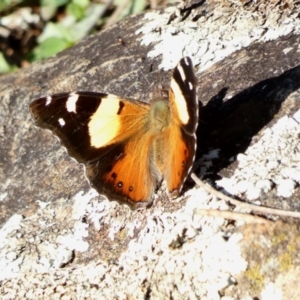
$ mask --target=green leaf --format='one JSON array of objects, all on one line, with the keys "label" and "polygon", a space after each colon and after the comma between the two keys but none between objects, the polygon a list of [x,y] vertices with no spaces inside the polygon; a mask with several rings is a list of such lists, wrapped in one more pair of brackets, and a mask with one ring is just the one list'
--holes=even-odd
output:
[{"label": "green leaf", "polygon": [[47,5],[59,7],[60,6],[67,4],[70,0],[40,0],[41,5],[43,6],[47,6]]},{"label": "green leaf", "polygon": [[41,4],[40,11],[41,17],[42,15],[43,20],[49,20],[56,14],[57,8],[68,3],[70,1],[68,0],[40,0]]},{"label": "green leaf", "polygon": [[75,17],[77,19],[75,20],[80,20],[84,18],[85,16],[85,8],[74,3],[69,3],[67,7],[67,13]]},{"label": "green leaf", "polygon": [[89,0],[73,0],[72,2],[76,5],[80,6],[80,7],[84,8],[89,7],[87,6],[91,3],[90,2]]},{"label": "green leaf", "polygon": [[39,46],[34,49],[34,57],[33,55],[34,60],[39,60],[47,58],[56,54],[69,47],[73,45],[73,44],[68,41],[62,39],[57,37],[52,37],[43,41]]},{"label": "green leaf", "polygon": [[147,6],[147,1],[145,0],[133,0],[132,2],[131,9],[131,13],[134,14],[140,13],[145,10],[146,4]]},{"label": "green leaf", "polygon": [[[147,5],[147,0],[131,0],[123,9],[120,15],[119,20],[122,19],[127,16],[132,14],[136,14],[141,12],[144,11],[144,10]],[[118,6],[123,5],[124,1],[125,0],[114,0],[114,5],[118,7]]]},{"label": "green leaf", "polygon": [[17,67],[9,65],[6,60],[2,52],[0,52],[0,74],[7,73],[15,69]]},{"label": "green leaf", "polygon": [[22,0],[0,0],[0,12],[1,12],[8,9],[13,5],[15,5],[22,2]]},{"label": "green leaf", "polygon": [[87,13],[86,17],[81,20],[73,25],[73,26],[69,28],[70,32],[72,35],[74,40],[78,41],[82,39],[83,37],[87,36],[94,26],[98,23],[99,19],[99,18],[102,14],[104,6],[103,4],[92,4],[87,11]]},{"label": "green leaf", "polygon": [[41,43],[50,38],[54,38],[54,37],[58,38],[62,40],[65,40],[71,43],[75,42],[70,32],[70,30],[61,24],[57,23],[48,22],[44,29],[42,33],[38,38],[38,43]]},{"label": "green leaf", "polygon": [[[118,19],[119,20],[123,19],[126,16],[130,14],[130,12],[131,6],[129,2],[123,9]],[[125,1],[123,0],[114,0],[114,5],[117,7],[121,5],[123,5],[121,4]]]}]

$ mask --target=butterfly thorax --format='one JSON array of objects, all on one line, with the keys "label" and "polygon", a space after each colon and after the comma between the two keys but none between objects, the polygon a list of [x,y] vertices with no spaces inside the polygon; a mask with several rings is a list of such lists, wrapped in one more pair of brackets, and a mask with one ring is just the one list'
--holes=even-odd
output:
[{"label": "butterfly thorax", "polygon": [[164,170],[166,166],[166,154],[165,149],[167,149],[169,142],[169,130],[171,122],[171,116],[170,109],[169,100],[161,97],[159,98],[154,98],[151,103],[150,118],[150,129],[153,135],[153,141],[151,153],[150,157],[152,157],[154,167],[156,168],[152,167],[152,171],[157,181],[161,181],[163,177]]},{"label": "butterfly thorax", "polygon": [[159,134],[160,133],[168,127],[170,123],[170,109],[169,105],[168,100],[167,100],[163,98],[160,98],[152,100],[150,114],[150,127],[151,131],[155,134]]}]

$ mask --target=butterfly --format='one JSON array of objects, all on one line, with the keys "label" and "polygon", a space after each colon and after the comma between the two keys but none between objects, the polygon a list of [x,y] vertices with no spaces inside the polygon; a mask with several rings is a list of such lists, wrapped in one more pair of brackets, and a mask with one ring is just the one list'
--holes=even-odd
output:
[{"label": "butterfly", "polygon": [[37,126],[48,129],[58,137],[70,156],[85,165],[85,174],[91,186],[110,200],[128,204],[132,208],[151,204],[156,191],[164,180],[171,197],[177,196],[180,192],[185,181],[191,170],[196,150],[196,131],[198,123],[198,103],[196,89],[196,80],[191,59],[185,56],[179,62],[173,72],[168,95],[155,98],[148,103],[124,98],[109,94],[90,92],[82,92],[63,93],[47,96],[35,100],[29,105],[30,112]]}]

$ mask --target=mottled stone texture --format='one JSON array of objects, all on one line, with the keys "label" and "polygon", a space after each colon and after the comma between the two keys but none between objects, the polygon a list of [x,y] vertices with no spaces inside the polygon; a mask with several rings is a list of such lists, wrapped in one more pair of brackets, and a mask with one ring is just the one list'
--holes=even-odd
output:
[{"label": "mottled stone texture", "polygon": [[[35,127],[29,115],[28,106],[32,100],[42,95],[66,91],[85,90],[107,92],[145,101],[150,99],[153,86],[160,83],[167,89],[172,70],[181,56],[189,55],[196,66],[199,98],[203,104],[199,124],[198,137],[199,141],[195,172],[232,194],[251,202],[282,209],[299,210],[300,159],[298,141],[300,133],[299,91],[300,75],[299,57],[300,32],[299,3],[295,1],[195,1],[129,18],[61,53],[55,57],[0,78],[0,218],[2,226],[0,233],[0,287],[1,299],[84,299],[222,299],[244,299],[248,297],[260,299],[300,299],[297,283],[299,264],[299,227],[297,221],[281,220],[269,226],[227,222],[221,218],[203,217],[197,213],[199,208],[216,209],[233,209],[222,202],[187,182],[184,197],[170,201],[162,190],[158,192],[154,205],[146,210],[135,211],[102,198],[90,189],[84,177],[82,167],[68,157],[64,150],[50,133]],[[125,41],[130,53],[119,44],[119,36]]]}]

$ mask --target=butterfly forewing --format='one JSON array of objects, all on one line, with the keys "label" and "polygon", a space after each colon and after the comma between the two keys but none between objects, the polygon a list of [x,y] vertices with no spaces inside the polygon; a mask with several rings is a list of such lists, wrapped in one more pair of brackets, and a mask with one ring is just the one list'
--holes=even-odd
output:
[{"label": "butterfly forewing", "polygon": [[198,122],[198,107],[197,91],[196,89],[197,85],[197,81],[194,73],[192,61],[189,57],[184,57],[186,58],[181,59],[177,66],[174,70],[170,85],[169,96],[172,117],[173,121],[186,131],[189,135],[194,135],[197,128]]},{"label": "butterfly forewing", "polygon": [[198,103],[196,89],[196,78],[194,74],[193,65],[191,59],[187,57],[181,59],[174,71],[170,86],[169,95],[170,109],[172,117],[171,118],[172,122],[168,133],[169,147],[165,158],[167,163],[164,169],[164,177],[167,183],[169,191],[175,195],[177,195],[180,191],[186,178],[191,170],[192,165],[195,157],[196,147],[196,131],[198,123]]},{"label": "butterfly forewing", "polygon": [[[43,128],[48,129],[60,139],[62,144],[66,147],[69,155],[81,163],[87,163],[101,158],[109,149],[114,143],[121,143],[133,136],[145,123],[145,117],[148,113],[149,105],[144,103],[127,99],[122,99],[117,96],[91,92],[78,92],[76,93],[63,93],[41,98],[33,101],[30,105],[30,111],[37,125]],[[139,126],[131,126],[133,118]]]}]

